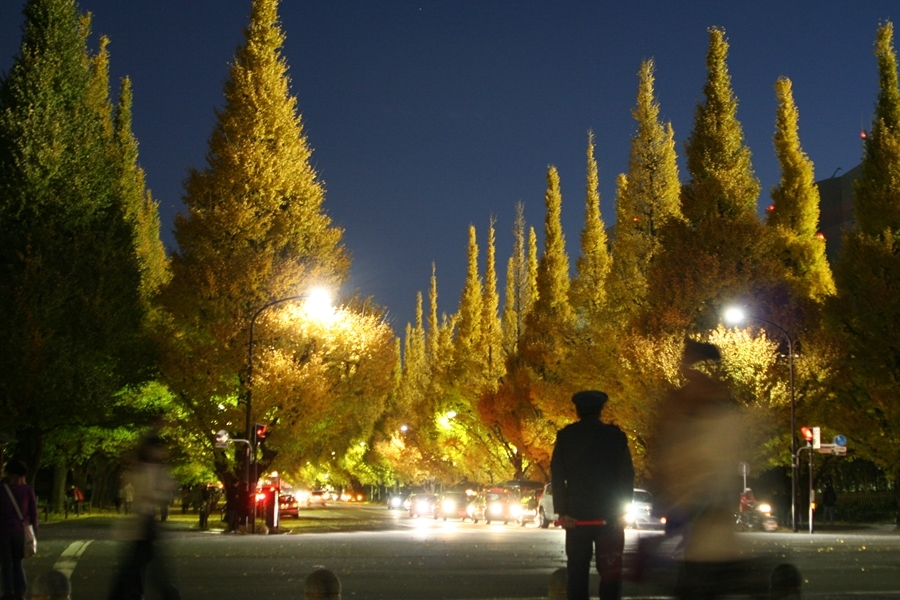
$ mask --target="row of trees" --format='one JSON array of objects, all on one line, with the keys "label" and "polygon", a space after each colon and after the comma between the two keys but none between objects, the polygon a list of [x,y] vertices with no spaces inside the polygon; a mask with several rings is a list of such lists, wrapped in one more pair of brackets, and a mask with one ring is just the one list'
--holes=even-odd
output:
[{"label": "row of trees", "polygon": [[389,423],[408,425],[403,434],[386,431],[379,447],[385,455],[406,458],[400,469],[411,480],[430,474],[479,480],[527,476],[546,479],[555,431],[573,418],[569,397],[577,389],[600,388],[612,394],[606,417],[627,432],[641,474],[652,473],[653,425],[662,396],[680,384],[677,365],[685,335],[712,341],[723,350],[723,362],[714,368],[746,411],[751,444],[745,457],[757,468],[790,465],[789,396],[785,336],[776,328],[727,329],[719,321],[726,306],[737,304],[786,331],[795,349],[797,411],[806,422],[824,425],[824,435],[847,433],[856,456],[874,461],[896,481],[900,468],[895,433],[898,426],[898,302],[890,291],[900,275],[897,245],[900,210],[900,102],[891,22],[879,27],[874,45],[881,85],[871,129],[865,140],[862,175],[855,185],[857,226],[846,234],[833,277],[818,228],[820,199],[812,163],[800,145],[798,112],[789,78],[779,78],[774,87],[777,103],[774,144],[782,174],[763,222],[756,216],[760,189],[744,139],[727,65],[728,46],[723,29],[710,28],[704,98],[695,109],[694,128],[685,144],[687,183],[680,183],[672,126],[660,121],[652,60],[641,64],[628,172],[617,178],[615,234],[610,242],[600,211],[593,135],[588,137],[585,220],[573,278],[561,226],[559,176],[551,165],[547,175],[543,252],[538,252],[534,228],[526,229],[522,205],[517,208],[512,256],[508,259],[504,309],[499,309],[492,219],[486,232],[486,258],[480,271],[475,227],[469,227],[468,275],[457,311],[438,320],[436,276],[432,275],[427,319],[419,295],[416,322],[406,329],[402,377]]},{"label": "row of trees", "polygon": [[[546,478],[555,431],[573,418],[568,399],[576,389],[600,387],[613,396],[606,416],[627,431],[641,473],[648,474],[658,402],[678,381],[676,366],[685,334],[711,339],[724,350],[719,370],[751,417],[755,465],[788,464],[786,365],[777,359],[782,340],[758,329],[728,330],[717,323],[723,305],[741,302],[788,331],[797,349],[798,409],[811,421],[853,423],[847,432],[855,449],[896,475],[898,446],[889,436],[900,415],[892,398],[900,368],[894,342],[900,318],[889,290],[898,276],[894,241],[900,226],[900,98],[890,22],[879,28],[876,43],[881,90],[857,188],[857,228],[848,234],[834,281],[817,231],[819,200],[811,163],[801,148],[790,80],[778,80],[775,148],[783,171],[764,224],[755,215],[760,190],[744,140],[726,62],[728,46],[722,29],[710,29],[707,83],[686,145],[687,183],[680,183],[672,126],[659,120],[652,60],[641,65],[628,173],[617,180],[615,239],[610,240],[601,214],[593,136],[587,138],[585,220],[573,278],[560,220],[562,200],[557,171],[548,169],[542,252],[519,204],[501,307],[493,220],[489,224],[481,267],[475,227],[469,228],[468,273],[457,311],[439,314],[437,275],[432,273],[427,306],[419,294],[415,322],[397,339],[372,302],[353,296],[318,320],[301,303],[280,303],[259,316],[253,374],[252,419],[271,426],[259,464],[310,482],[327,478],[340,484]],[[160,242],[158,209],[145,184],[131,127],[131,90],[126,79],[112,102],[105,39],[94,54],[88,49],[89,19],[79,15],[75,0],[28,0],[21,52],[0,84],[0,331],[7,342],[0,352],[0,410],[17,452],[32,468],[53,465],[58,499],[69,468],[90,466],[98,482],[115,470],[144,427],[161,423],[185,480],[215,477],[228,485],[240,470],[236,456],[213,445],[216,430],[243,435],[249,400],[248,344],[251,320],[265,304],[321,286],[337,289],[345,280],[351,257],[324,209],[325,197],[289,84],[276,0],[254,0],[245,39],[233,58],[204,168],[190,171],[175,232],[180,250],[168,258]]]},{"label": "row of trees", "polygon": [[[30,0],[26,3],[22,47],[0,88],[0,248],[2,259],[0,402],[4,430],[16,440],[12,448],[32,469],[54,466],[54,497],[58,506],[68,472],[93,474],[95,495],[123,464],[144,428],[160,426],[171,443],[182,479],[231,481],[241,469],[232,454],[214,447],[215,432],[223,428],[243,438],[247,411],[249,326],[256,311],[272,300],[304,293],[319,285],[336,290],[345,279],[350,262],[340,231],[323,211],[324,187],[311,165],[311,153],[289,84],[276,0],[255,0],[242,47],[238,48],[225,85],[225,102],[209,141],[206,167],[189,173],[183,199],[187,209],[174,223],[179,252],[168,258],[160,241],[158,207],[146,187],[131,126],[131,87],[123,79],[115,105],[111,99],[107,40],[102,37],[97,52],[89,51],[90,17],[80,15],[75,0]],[[394,337],[379,308],[356,296],[314,319],[302,304],[286,304],[263,313],[257,323],[252,416],[272,430],[259,458],[261,473],[273,465],[297,476],[317,477],[321,465],[340,482],[352,470],[371,470],[359,452],[381,414],[393,382],[398,356]]]}]

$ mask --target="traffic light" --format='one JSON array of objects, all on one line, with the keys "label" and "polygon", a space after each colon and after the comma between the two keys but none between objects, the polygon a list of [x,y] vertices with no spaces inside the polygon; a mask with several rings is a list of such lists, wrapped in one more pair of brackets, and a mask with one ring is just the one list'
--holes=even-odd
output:
[{"label": "traffic light", "polygon": [[805,426],[800,428],[801,434],[807,443],[811,445],[815,449],[819,449],[821,445],[821,431],[820,427],[809,427]]},{"label": "traffic light", "polygon": [[811,444],[814,438],[813,428],[805,426],[803,426],[800,430],[803,437],[808,444]]},{"label": "traffic light", "polygon": [[265,424],[261,424],[257,423],[254,427],[254,438],[257,445],[263,441],[267,435],[267,427]]}]

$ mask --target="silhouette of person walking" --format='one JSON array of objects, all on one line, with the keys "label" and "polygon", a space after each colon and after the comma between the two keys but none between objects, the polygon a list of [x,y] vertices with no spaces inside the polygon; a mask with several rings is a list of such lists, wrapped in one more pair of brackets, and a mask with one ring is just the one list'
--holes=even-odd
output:
[{"label": "silhouette of person walking", "polygon": [[157,543],[159,535],[156,516],[162,502],[170,500],[175,489],[175,483],[171,478],[165,465],[166,451],[162,440],[157,431],[151,431],[143,439],[138,449],[137,460],[127,477],[133,487],[135,516],[133,520],[129,544],[107,600],[142,600],[148,583],[153,586],[164,600],[180,600],[181,596],[177,589],[171,582]]}]

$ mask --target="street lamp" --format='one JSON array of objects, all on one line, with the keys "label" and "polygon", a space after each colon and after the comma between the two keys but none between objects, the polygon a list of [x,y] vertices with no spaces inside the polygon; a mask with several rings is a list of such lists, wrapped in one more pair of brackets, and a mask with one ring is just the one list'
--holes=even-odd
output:
[{"label": "street lamp", "polygon": [[245,425],[246,437],[250,441],[245,469],[245,473],[249,490],[251,482],[250,471],[250,464],[256,452],[256,440],[253,434],[252,401],[253,381],[253,357],[255,324],[258,317],[266,310],[277,305],[293,301],[306,300],[312,311],[316,314],[321,314],[326,308],[330,307],[330,297],[327,291],[318,289],[306,293],[277,299],[269,302],[260,307],[253,315],[250,321],[248,351],[248,367],[246,399],[246,421]]},{"label": "street lamp", "polygon": [[781,332],[788,344],[790,405],[791,457],[791,519],[793,532],[798,532],[796,499],[797,495],[797,482],[799,466],[797,456],[795,429],[795,395],[793,361],[794,356],[792,339],[786,330],[774,322],[752,315],[747,315],[740,307],[732,307],[725,310],[724,317],[725,322],[732,325],[740,324],[746,319],[751,319],[771,326]]}]

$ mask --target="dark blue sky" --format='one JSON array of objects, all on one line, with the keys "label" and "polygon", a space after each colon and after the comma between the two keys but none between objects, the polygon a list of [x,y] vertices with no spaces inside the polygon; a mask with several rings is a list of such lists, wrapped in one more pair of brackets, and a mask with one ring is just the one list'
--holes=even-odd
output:
[{"label": "dark blue sky", "polygon": [[[773,86],[778,76],[790,76],[800,111],[800,138],[821,179],[858,164],[861,154],[859,128],[868,127],[878,88],[872,44],[878,23],[900,14],[897,1],[662,1],[438,1],[284,0],[280,11],[287,40],[284,50],[317,170],[327,186],[326,210],[345,230],[345,243],[353,254],[352,285],[386,307],[398,332],[412,319],[416,291],[427,292],[432,260],[437,266],[441,313],[456,310],[465,272],[467,225],[475,223],[482,243],[491,216],[496,217],[499,268],[504,279],[516,201],[524,201],[527,220],[542,232],[546,166],[556,164],[562,179],[564,228],[572,264],[576,260],[584,210],[586,132],[592,128],[596,135],[604,221],[614,224],[614,178],[627,167],[637,72],[642,58],[655,57],[662,117],[673,122],[679,155],[691,130],[694,109],[703,92],[708,26],[723,25],[731,45],[729,64],[747,141],[763,188],[760,206],[769,204],[768,192],[779,176],[772,145],[775,105]],[[135,92],[134,127],[149,185],[160,204],[164,242],[173,249],[172,218],[181,208],[182,182],[189,167],[203,167],[207,141],[232,56],[249,16],[250,0],[80,0],[80,9],[94,13],[94,33],[109,35],[112,77],[131,76]],[[0,3],[0,70],[7,71],[19,47],[23,0],[5,0]]]}]

